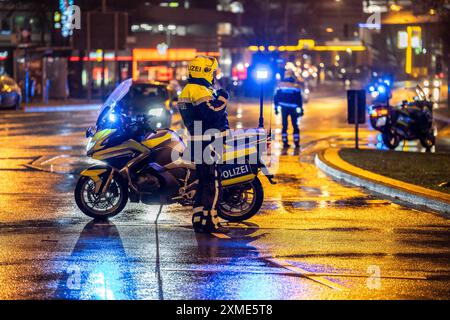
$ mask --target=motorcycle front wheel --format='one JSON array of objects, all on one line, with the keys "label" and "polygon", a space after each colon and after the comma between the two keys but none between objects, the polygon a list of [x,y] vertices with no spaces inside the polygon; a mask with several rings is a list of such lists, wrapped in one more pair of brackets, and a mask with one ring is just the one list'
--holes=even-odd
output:
[{"label": "motorcycle front wheel", "polygon": [[399,145],[400,141],[399,137],[392,128],[387,128],[385,132],[382,133],[382,138],[384,143],[388,148],[392,150],[396,148]]},{"label": "motorcycle front wheel", "polygon": [[114,216],[121,212],[125,206],[128,200],[128,187],[118,179],[112,179],[108,190],[103,195],[95,194],[95,182],[89,177],[81,176],[78,181],[74,192],[76,204],[83,213],[92,218],[100,220],[105,220]]},{"label": "motorcycle front wheel", "polygon": [[218,205],[218,215],[223,219],[233,222],[240,222],[249,219],[257,213],[261,207],[264,199],[264,193],[262,185],[257,176],[254,180],[246,184],[223,188],[220,202]]}]

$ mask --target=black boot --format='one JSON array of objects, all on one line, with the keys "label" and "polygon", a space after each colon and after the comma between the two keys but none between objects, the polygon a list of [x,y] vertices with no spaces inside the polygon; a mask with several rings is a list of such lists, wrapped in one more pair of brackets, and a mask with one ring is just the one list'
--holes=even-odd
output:
[{"label": "black boot", "polygon": [[194,231],[197,233],[224,233],[224,234],[229,232],[229,230],[221,226],[220,222],[218,222],[218,218],[216,214],[214,218],[215,222],[214,221],[210,214],[206,216],[202,214],[202,218],[200,224],[194,224]]},{"label": "black boot", "polygon": [[199,228],[195,228],[194,226],[194,231],[197,233],[209,234],[216,233],[226,234],[229,233],[230,230],[223,227],[219,224],[219,226],[215,227],[207,227],[203,226]]},{"label": "black boot", "polygon": [[284,142],[283,147],[281,151],[281,155],[288,155],[289,146],[291,146],[287,143],[285,143]]}]

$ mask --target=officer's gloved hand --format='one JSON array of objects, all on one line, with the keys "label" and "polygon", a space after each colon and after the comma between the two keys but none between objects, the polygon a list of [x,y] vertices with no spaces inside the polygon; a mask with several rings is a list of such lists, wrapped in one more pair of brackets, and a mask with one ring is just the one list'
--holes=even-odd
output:
[{"label": "officer's gloved hand", "polygon": [[220,97],[220,96],[227,100],[229,99],[229,95],[228,92],[223,89],[218,89],[216,92],[217,96]]},{"label": "officer's gloved hand", "polygon": [[275,106],[275,115],[278,115],[279,113],[279,107],[277,106]]}]

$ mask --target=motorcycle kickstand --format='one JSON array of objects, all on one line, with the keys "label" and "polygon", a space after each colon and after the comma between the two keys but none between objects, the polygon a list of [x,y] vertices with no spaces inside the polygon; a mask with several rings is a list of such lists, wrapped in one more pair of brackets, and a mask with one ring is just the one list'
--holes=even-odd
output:
[{"label": "motorcycle kickstand", "polygon": [[154,224],[157,224],[158,222],[159,217],[162,211],[163,205],[164,204],[161,204],[158,211],[156,218],[154,222]]}]

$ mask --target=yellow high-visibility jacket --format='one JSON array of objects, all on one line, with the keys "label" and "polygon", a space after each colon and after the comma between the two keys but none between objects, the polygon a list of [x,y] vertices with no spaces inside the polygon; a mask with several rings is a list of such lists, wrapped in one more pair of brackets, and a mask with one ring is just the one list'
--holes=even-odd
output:
[{"label": "yellow high-visibility jacket", "polygon": [[226,107],[228,99],[228,94],[221,90],[216,93],[206,80],[200,79],[190,78],[187,85],[183,89],[178,98],[178,107],[184,123],[190,134],[194,135],[194,121],[200,121],[202,126],[202,133],[209,129],[217,129],[221,131],[229,129],[228,116],[226,111]]}]

